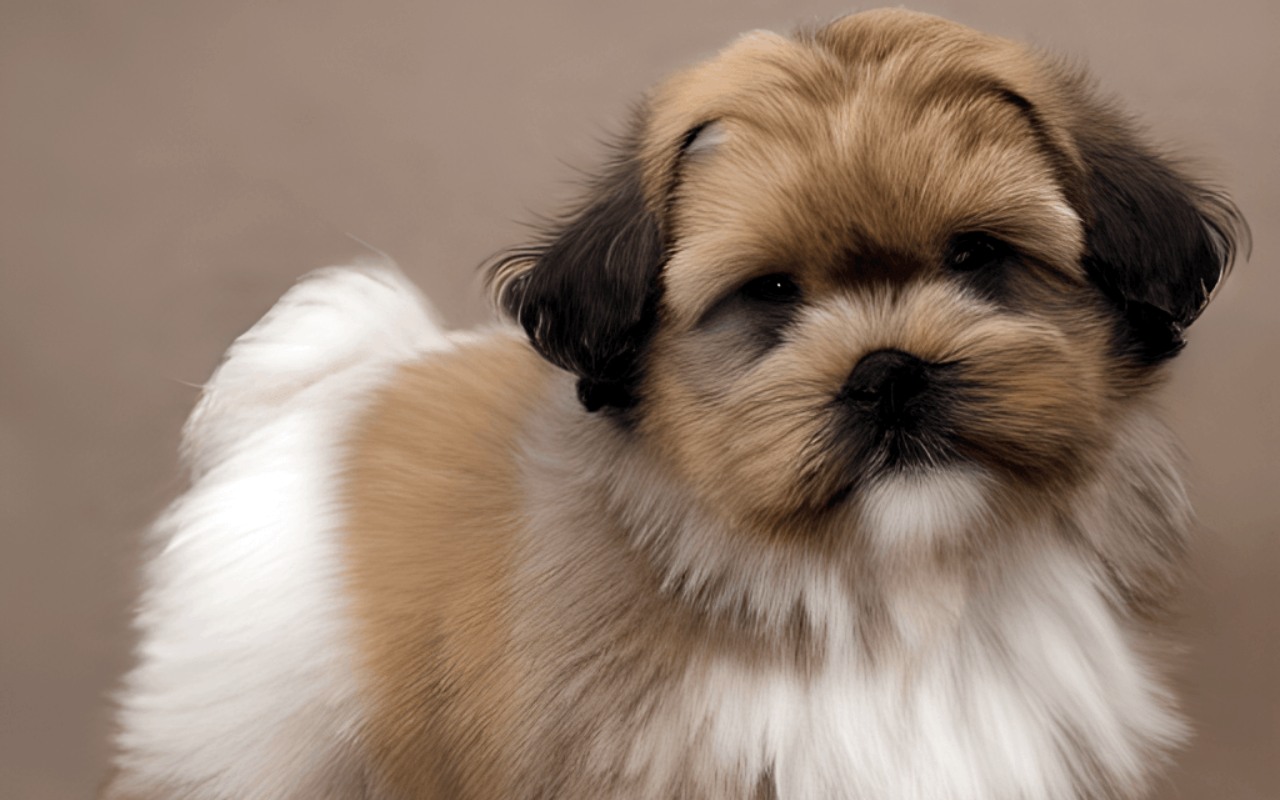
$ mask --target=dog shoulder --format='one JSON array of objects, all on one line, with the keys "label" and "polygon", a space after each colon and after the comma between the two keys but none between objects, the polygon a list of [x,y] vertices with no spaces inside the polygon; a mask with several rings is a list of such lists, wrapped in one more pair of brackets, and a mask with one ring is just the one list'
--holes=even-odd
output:
[{"label": "dog shoulder", "polygon": [[[544,401],[554,369],[513,333],[497,332],[457,343],[455,349],[403,365],[380,390],[352,434],[341,488],[347,513],[346,557],[366,718],[361,735],[375,772],[410,793],[434,786],[440,796],[506,796],[498,786],[509,777],[501,767],[476,772],[475,763],[504,749],[498,744],[512,727],[520,674],[503,649],[509,633],[511,579],[521,515],[521,459],[534,411]],[[466,692],[452,693],[449,686],[466,686]]]}]

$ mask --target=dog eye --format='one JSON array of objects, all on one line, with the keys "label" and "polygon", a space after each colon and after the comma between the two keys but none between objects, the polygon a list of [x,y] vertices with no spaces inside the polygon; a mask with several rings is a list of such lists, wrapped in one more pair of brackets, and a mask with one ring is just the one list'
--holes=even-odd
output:
[{"label": "dog eye", "polygon": [[958,272],[976,272],[1000,265],[1014,257],[1014,251],[1010,245],[988,234],[975,232],[957,235],[952,241],[947,252],[946,263],[949,268]]},{"label": "dog eye", "polygon": [[777,304],[784,304],[793,302],[800,297],[800,289],[788,275],[779,273],[758,277],[744,284],[739,293],[748,299],[764,303]]}]

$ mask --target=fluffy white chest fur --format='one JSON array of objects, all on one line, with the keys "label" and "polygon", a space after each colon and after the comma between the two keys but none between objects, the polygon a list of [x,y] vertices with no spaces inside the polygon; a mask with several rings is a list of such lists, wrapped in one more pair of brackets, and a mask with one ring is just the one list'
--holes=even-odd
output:
[{"label": "fluffy white chest fur", "polygon": [[907,649],[875,663],[852,651],[834,657],[813,674],[763,669],[723,659],[691,672],[680,695],[671,699],[669,711],[634,742],[636,768],[662,777],[665,763],[682,759],[689,742],[696,742],[712,786],[731,776],[731,782],[746,787],[762,774],[771,775],[779,798],[1074,798],[1082,784],[1106,794],[1097,782],[1103,774],[1138,783],[1147,769],[1144,761],[1151,744],[1166,746],[1182,738],[1183,729],[1117,620],[1089,568],[1065,551],[1031,554],[1002,584],[963,591],[954,586],[921,584],[916,597],[899,596],[893,604],[894,623],[916,641]]}]

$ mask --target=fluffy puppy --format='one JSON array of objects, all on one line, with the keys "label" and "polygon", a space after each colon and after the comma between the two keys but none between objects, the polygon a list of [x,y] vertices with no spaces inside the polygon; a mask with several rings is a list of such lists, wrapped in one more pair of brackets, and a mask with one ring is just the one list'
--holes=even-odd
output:
[{"label": "fluffy puppy", "polygon": [[995,800],[1139,797],[1185,730],[1162,678],[1157,622],[1175,584],[1190,518],[1171,438],[1152,410],[1151,391],[1229,266],[1243,225],[1234,207],[1149,148],[1081,76],[1020,46],[927,15],[888,11],[858,14],[792,37],[754,32],[656,89],[584,205],[532,246],[499,259],[490,274],[499,305],[523,328],[446,336],[402,277],[379,265],[323,272],[303,282],[233,346],[185,431],[193,487],[162,519],[138,620],[143,643],[122,695],[114,798],[458,798]]}]

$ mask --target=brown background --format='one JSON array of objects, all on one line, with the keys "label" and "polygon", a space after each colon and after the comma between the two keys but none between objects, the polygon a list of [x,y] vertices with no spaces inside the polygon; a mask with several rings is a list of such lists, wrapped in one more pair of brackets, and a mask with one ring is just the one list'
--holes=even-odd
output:
[{"label": "brown background", "polygon": [[[356,3],[0,1],[0,799],[87,798],[106,763],[107,693],[128,662],[127,608],[134,594],[139,532],[181,484],[174,457],[180,423],[222,350],[305,270],[360,254],[359,238],[394,256],[457,326],[486,318],[474,267],[493,251],[521,241],[533,212],[555,210],[638,93],[668,71],[712,52],[742,30],[820,20],[851,9],[840,0],[502,2],[448,7],[391,0]],[[1255,248],[1202,319],[1165,395],[1172,421],[1185,442],[1203,528],[1182,628],[1190,644],[1182,694],[1200,732],[1161,796],[1212,800],[1280,797],[1278,600],[1280,459],[1276,242],[1280,7],[1272,0],[1206,3],[927,1],[916,6],[1079,57],[1163,138],[1199,158],[1234,192],[1254,228]]]}]

